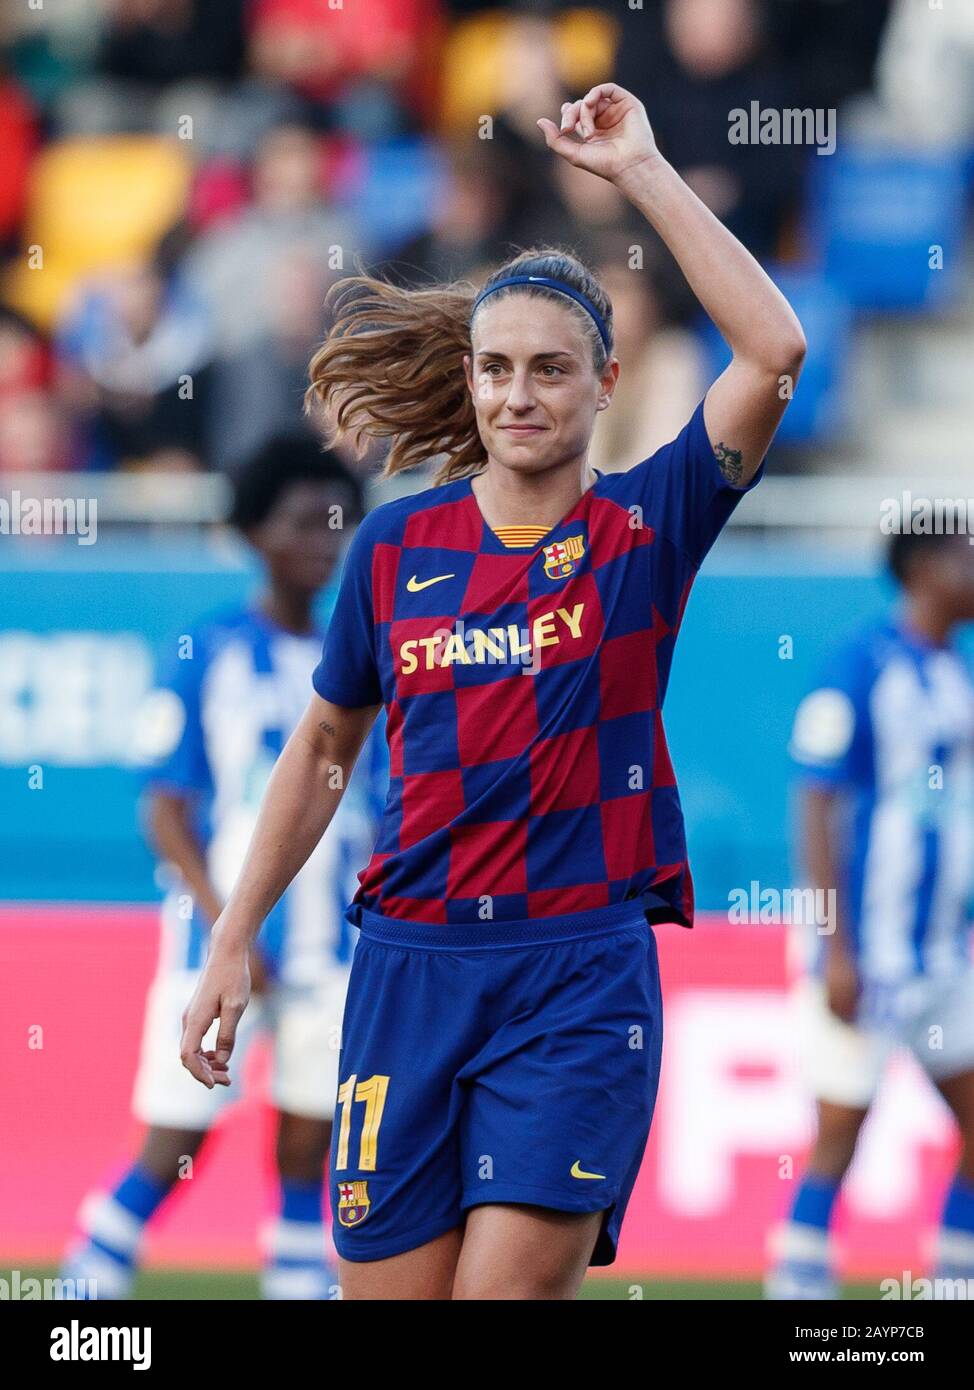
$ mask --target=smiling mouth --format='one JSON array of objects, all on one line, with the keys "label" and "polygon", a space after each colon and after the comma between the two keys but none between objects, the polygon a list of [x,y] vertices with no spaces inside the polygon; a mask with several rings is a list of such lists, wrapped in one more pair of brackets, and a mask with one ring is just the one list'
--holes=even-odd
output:
[{"label": "smiling mouth", "polygon": [[508,432],[516,434],[522,433],[526,434],[530,433],[541,432],[545,427],[538,425],[510,425],[500,427]]}]

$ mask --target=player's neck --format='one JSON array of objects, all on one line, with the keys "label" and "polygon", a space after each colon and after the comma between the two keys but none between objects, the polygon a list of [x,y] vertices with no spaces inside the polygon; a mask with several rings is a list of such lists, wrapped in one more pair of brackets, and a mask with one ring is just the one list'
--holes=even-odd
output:
[{"label": "player's neck", "polygon": [[915,634],[935,646],[943,646],[947,644],[954,624],[936,603],[926,600],[922,594],[916,594],[908,597],[903,609],[903,624],[908,631]]},{"label": "player's neck", "polygon": [[492,529],[528,523],[552,528],[571,511],[582,496],[598,479],[595,472],[583,456],[538,475],[526,475],[488,460],[487,468],[472,479],[471,485],[483,518]]},{"label": "player's neck", "polygon": [[275,587],[264,591],[256,602],[259,610],[277,626],[288,632],[301,636],[310,634],[315,630],[312,615],[313,596],[303,590],[297,591],[287,590]]}]

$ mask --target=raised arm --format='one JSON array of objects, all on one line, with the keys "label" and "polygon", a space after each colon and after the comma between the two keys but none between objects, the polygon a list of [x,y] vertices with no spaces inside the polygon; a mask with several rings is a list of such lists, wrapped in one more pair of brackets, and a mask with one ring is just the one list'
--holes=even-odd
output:
[{"label": "raised arm", "polygon": [[[381,706],[351,709],[335,705],[315,694],[275,765],[265,791],[255,829],[240,875],[227,903],[213,927],[207,961],[201,980],[184,1016],[181,1058],[188,1070],[206,1087],[230,1084],[228,1065],[237,1025],[249,998],[248,952],[260,926],[310,856],[336,812],[360,750]],[[213,1020],[221,1020],[215,1049],[204,1052],[201,1044]]]},{"label": "raised arm", "polygon": [[676,259],[691,288],[731,348],[734,359],[707,392],[703,417],[719,466],[730,483],[742,487],[753,477],[777,429],[800,371],[806,348],[802,326],[785,298],[742,244],[724,227],[658,152],[644,105],[617,84],[605,83],[592,88],[583,99],[563,105],[560,128],[548,119],[538,121],[549,147],[570,163],[610,180],[650,222]]}]

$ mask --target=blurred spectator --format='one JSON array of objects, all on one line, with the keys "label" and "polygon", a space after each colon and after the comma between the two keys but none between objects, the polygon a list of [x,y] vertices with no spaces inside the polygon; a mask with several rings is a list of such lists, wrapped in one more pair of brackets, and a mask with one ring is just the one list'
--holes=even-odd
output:
[{"label": "blurred spectator", "polygon": [[[605,231],[625,225],[645,229],[645,220],[635,214],[632,206],[611,183],[583,170],[574,168],[563,160],[558,160],[554,170],[554,184],[568,218],[569,235],[584,245],[594,245]],[[556,232],[554,239],[559,240]]]},{"label": "blurred spectator", "polygon": [[525,11],[512,16],[504,30],[497,57],[498,77],[497,105],[511,131],[527,141],[533,149],[538,147],[536,119],[542,114],[554,116],[563,101],[570,99],[560,75],[555,30],[549,18]]},{"label": "blurred spectator", "polygon": [[94,65],[103,24],[102,5],[91,0],[57,0],[56,4],[31,4],[23,2],[0,7],[0,43],[4,47],[10,71],[22,85],[34,103],[46,114],[56,100],[69,86],[89,73]]},{"label": "blurred spectator", "polygon": [[421,114],[429,104],[432,73],[429,59],[439,31],[439,0],[380,0],[334,8],[322,0],[253,0],[250,22],[250,56],[254,71],[266,78],[291,85],[311,101],[345,111],[344,125],[357,129],[365,138],[379,138],[397,131],[400,110]]},{"label": "blurred spectator", "polygon": [[183,281],[160,257],[154,262],[119,270],[91,284],[58,333],[57,348],[62,397],[90,421],[91,447],[87,462],[102,467],[151,463],[156,456],[178,454],[182,467],[199,466],[203,457],[203,426],[210,354],[210,327],[205,308]]},{"label": "blurred spectator", "polygon": [[327,283],[354,265],[355,254],[361,251],[353,218],[329,206],[320,195],[322,162],[318,139],[308,128],[283,125],[267,134],[257,149],[252,176],[253,203],[234,223],[218,225],[204,234],[186,258],[186,275],[196,294],[210,306],[219,354],[235,354],[269,334],[273,317],[272,271],[281,261],[304,253],[318,265]]},{"label": "blurred spectator", "polygon": [[621,373],[610,408],[598,415],[589,460],[602,471],[626,470],[678,435],[705,392],[704,363],[695,337],[688,330],[666,324],[655,284],[656,270],[651,264],[639,269],[629,269],[625,241],[612,237],[593,266],[612,303],[616,355],[620,358]]},{"label": "blurred spectator", "polygon": [[48,386],[50,379],[50,355],[47,347],[31,324],[22,316],[6,306],[0,306],[0,407],[18,394]]},{"label": "blurred spectator", "polygon": [[506,255],[510,248],[549,244],[567,245],[584,256],[595,246],[606,228],[633,222],[633,210],[611,184],[550,157],[535,123],[540,115],[556,116],[570,95],[562,80],[557,30],[547,15],[521,10],[513,14],[497,37],[497,86],[490,126],[478,142],[480,154],[469,156],[470,173],[479,165],[481,179],[488,177],[502,199],[502,211],[498,217],[496,197],[492,199],[490,213],[490,260]]},{"label": "blurred spectator", "polygon": [[265,333],[234,355],[217,360],[207,424],[208,456],[214,467],[231,472],[275,433],[313,429],[303,418],[303,396],[308,383],[308,363],[322,336],[322,306],[327,280],[317,259],[300,251],[278,261],[269,270],[270,317]]},{"label": "blurred spectator", "polygon": [[[293,110],[285,94],[256,94],[249,90],[246,106],[239,101],[236,84],[243,74],[245,53],[244,16],[246,0],[104,0],[107,12],[94,59],[95,74],[61,92],[57,105],[57,120],[61,133],[92,136],[120,133],[157,133],[182,138],[197,158],[235,148],[232,129],[252,145],[260,126]],[[192,118],[193,128],[188,132],[185,118]],[[240,120],[244,109],[249,119]]]},{"label": "blurred spectator", "polygon": [[[619,6],[581,6],[568,0],[519,0],[507,6],[489,5],[479,13],[464,13],[445,34],[437,90],[436,120],[440,129],[462,137],[478,127],[485,113],[496,113],[513,75],[516,86],[530,98],[533,84],[525,84],[521,75],[526,65],[541,57],[546,67],[553,60],[558,82],[574,97],[610,76],[620,31],[613,11]],[[536,34],[542,23],[552,36],[540,56],[533,52],[532,33]],[[536,102],[547,103],[544,82],[532,93]],[[512,44],[509,37],[512,24],[518,29],[522,41]],[[534,31],[525,21],[534,21]]]},{"label": "blurred spectator", "polygon": [[498,240],[505,213],[510,203],[510,191],[503,176],[503,166],[488,142],[471,140],[452,144],[446,151],[446,172],[439,197],[433,209],[429,228],[397,250],[395,255],[373,268],[373,273],[401,284],[414,285],[432,279],[439,281],[469,279],[476,283],[486,275],[496,257]]},{"label": "blurred spectator", "polygon": [[243,25],[245,0],[108,0],[109,17],[99,64],[101,72],[123,80],[158,87],[192,78],[231,80],[241,73],[245,52]]},{"label": "blurred spectator", "polygon": [[[525,12],[513,15],[500,37],[497,58],[498,87],[489,138],[482,140],[484,163],[490,162],[505,193],[504,215],[498,226],[494,257],[505,254],[507,248],[546,244],[565,244],[585,253],[578,215],[585,217],[584,197],[570,208],[562,191],[580,171],[568,170],[567,178],[557,166],[564,162],[552,160],[535,123],[539,115],[558,113],[568,94],[560,76],[554,29],[549,19]],[[615,190],[605,183],[605,190],[591,188],[591,210],[597,217],[607,201],[620,206]],[[582,181],[604,183],[582,173]]]},{"label": "blurred spectator", "polygon": [[13,310],[0,305],[0,472],[34,472],[68,468],[71,460],[68,421],[50,390],[51,364],[48,347],[30,323]]},{"label": "blurred spectator", "polygon": [[936,12],[914,0],[897,0],[878,63],[879,98],[901,133],[908,139],[968,145],[974,144],[974,3],[947,5]]},{"label": "blurred spectator", "polygon": [[67,470],[71,465],[68,422],[60,404],[50,392],[38,389],[24,391],[5,399],[0,410],[0,473],[26,473]]},{"label": "blurred spectator", "polygon": [[892,0],[791,0],[786,4],[765,2],[764,11],[769,32],[794,85],[789,104],[798,107],[836,107],[872,86],[878,50]]},{"label": "blurred spectator", "polygon": [[[549,156],[535,122],[610,73],[644,100],[663,152],[757,256],[788,259],[803,223],[796,217],[810,151],[789,145],[729,143],[731,110],[834,107],[870,87],[875,68],[887,109],[907,136],[969,143],[974,137],[974,8],[953,3],[934,13],[924,0],[655,0],[589,7],[572,0],[373,0],[333,7],[325,0],[58,0],[33,10],[25,1],[0,11],[4,57],[0,86],[0,250],[9,252],[3,294],[26,318],[0,308],[0,456],[4,467],[232,467],[267,435],[284,427],[324,432],[321,416],[301,414],[307,362],[322,333],[322,301],[331,282],[362,264],[400,282],[481,278],[511,248],[549,243],[573,248],[601,273],[613,298],[622,375],[613,408],[599,418],[593,453],[604,470],[629,466],[682,426],[702,390],[695,338],[675,328],[697,311],[682,277],[646,223],[608,184]],[[161,230],[177,217],[192,233],[147,264]],[[36,275],[23,250],[35,243],[44,249],[44,276]],[[55,384],[44,336],[58,322]],[[367,474],[382,456],[380,444],[354,465]],[[851,132],[856,115],[847,103],[839,128]],[[648,268],[629,269],[636,247]],[[403,129],[421,138],[392,141]]]},{"label": "blurred spectator", "polygon": [[758,257],[774,254],[784,221],[798,194],[805,157],[802,146],[729,143],[729,113],[737,108],[749,111],[754,100],[762,110],[795,106],[796,93],[783,72],[771,62],[757,0],[664,0],[662,7],[621,11],[622,36],[614,78],[644,101],[662,152],[706,203]]},{"label": "blurred spectator", "polygon": [[193,144],[198,160],[217,159],[249,164],[255,150],[268,132],[275,127],[290,124],[302,125],[306,119],[306,104],[294,91],[254,78],[247,78],[227,88],[211,89],[207,94],[199,84],[169,88],[161,95],[156,105],[156,129],[170,131],[178,128],[179,116],[195,112]]}]

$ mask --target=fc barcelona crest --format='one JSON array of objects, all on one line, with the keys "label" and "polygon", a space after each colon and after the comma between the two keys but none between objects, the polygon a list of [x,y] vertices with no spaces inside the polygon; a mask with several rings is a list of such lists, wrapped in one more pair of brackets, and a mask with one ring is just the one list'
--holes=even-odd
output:
[{"label": "fc barcelona crest", "polygon": [[351,1227],[360,1224],[368,1214],[371,1204],[367,1189],[368,1185],[367,1181],[353,1181],[338,1183],[338,1220],[343,1227]]},{"label": "fc barcelona crest", "polygon": [[575,535],[563,541],[550,544],[543,548],[544,560],[544,570],[547,577],[554,580],[566,578],[575,573],[576,562],[583,556],[585,549],[583,535]]}]

